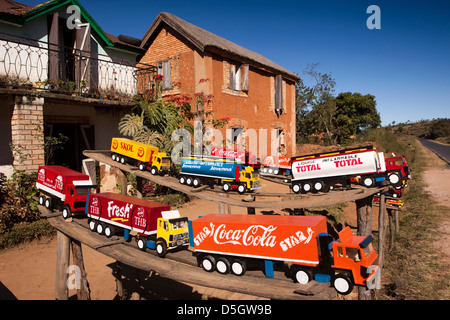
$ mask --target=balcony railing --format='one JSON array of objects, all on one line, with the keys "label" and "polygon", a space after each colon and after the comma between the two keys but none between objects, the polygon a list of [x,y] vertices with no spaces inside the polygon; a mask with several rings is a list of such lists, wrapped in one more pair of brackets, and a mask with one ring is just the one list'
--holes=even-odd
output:
[{"label": "balcony railing", "polygon": [[139,92],[153,91],[156,85],[154,80],[157,70],[155,66],[137,63],[105,55],[59,46],[49,43],[6,34],[0,32],[0,87],[26,88],[34,90],[73,95],[78,95],[91,98],[118,100],[129,100]]}]

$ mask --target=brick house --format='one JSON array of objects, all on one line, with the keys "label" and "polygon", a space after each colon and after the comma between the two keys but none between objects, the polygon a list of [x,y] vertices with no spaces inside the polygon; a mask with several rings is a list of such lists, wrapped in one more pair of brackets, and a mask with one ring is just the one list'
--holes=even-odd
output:
[{"label": "brick house", "polygon": [[[44,136],[58,137],[59,132],[70,138],[64,149],[55,154],[53,162],[80,170],[83,149],[109,149],[112,136],[119,135],[117,125],[124,114],[129,113],[133,103],[132,98],[137,92],[138,85],[136,74],[154,74],[156,68],[152,66],[137,67],[136,58],[146,52],[139,47],[140,40],[122,36],[117,37],[103,31],[77,0],[53,0],[33,7],[10,0],[0,0],[0,132],[0,171],[9,175],[13,165],[18,169],[29,171],[36,171],[38,166],[44,164]],[[75,9],[78,11],[77,28],[73,26]],[[10,151],[10,142],[14,145],[15,151]]]},{"label": "brick house", "polygon": [[[142,39],[141,47],[147,51],[139,62],[157,66],[159,74],[163,75],[163,95],[203,93],[214,97],[208,108],[213,111],[215,120],[227,117],[231,119],[226,127],[221,130],[223,138],[235,143],[234,147],[249,149],[250,133],[245,140],[235,140],[240,133],[250,132],[252,128],[256,134],[258,142],[257,150],[249,150],[260,156],[277,153],[281,155],[294,156],[296,140],[295,109],[295,85],[300,77],[257,53],[253,52],[183,20],[172,14],[163,12],[158,15]],[[275,142],[275,150],[271,149],[271,144]]]}]

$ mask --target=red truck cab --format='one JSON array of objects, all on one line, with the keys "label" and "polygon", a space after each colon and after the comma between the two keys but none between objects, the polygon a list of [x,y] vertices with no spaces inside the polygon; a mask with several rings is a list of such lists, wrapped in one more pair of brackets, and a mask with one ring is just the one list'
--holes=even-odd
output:
[{"label": "red truck cab", "polygon": [[51,210],[55,209],[62,210],[62,214],[64,219],[71,217],[73,212],[84,212],[85,210],[87,196],[95,186],[88,175],[84,174],[62,166],[40,166],[38,169],[36,188],[40,191],[39,204],[44,205],[47,209]]}]

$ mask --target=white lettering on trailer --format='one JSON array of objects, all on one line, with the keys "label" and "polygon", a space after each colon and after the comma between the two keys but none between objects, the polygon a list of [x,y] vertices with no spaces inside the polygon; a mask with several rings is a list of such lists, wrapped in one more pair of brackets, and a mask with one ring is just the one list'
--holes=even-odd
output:
[{"label": "white lettering on trailer", "polygon": [[129,219],[129,213],[133,206],[133,204],[128,204],[127,202],[126,206],[119,207],[119,206],[114,204],[114,201],[109,201],[108,204],[108,216],[109,218],[113,217],[124,218]]},{"label": "white lettering on trailer", "polygon": [[304,244],[308,244],[312,238],[312,236],[314,232],[309,226],[307,230],[308,234],[308,237],[305,236],[302,231],[298,231],[294,234],[280,242],[280,245],[283,251],[287,251],[289,249],[294,247],[303,242]]}]

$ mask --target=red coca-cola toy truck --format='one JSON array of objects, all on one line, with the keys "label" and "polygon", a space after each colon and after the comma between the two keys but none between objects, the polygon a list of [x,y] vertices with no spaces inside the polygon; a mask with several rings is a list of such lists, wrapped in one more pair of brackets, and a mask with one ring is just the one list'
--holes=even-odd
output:
[{"label": "red coca-cola toy truck", "polygon": [[222,274],[232,273],[239,276],[245,274],[248,264],[256,260],[264,261],[266,276],[273,276],[273,262],[284,262],[291,265],[290,271],[294,280],[302,284],[307,284],[312,279],[322,282],[331,282],[335,289],[342,294],[349,294],[355,285],[365,286],[369,289],[380,288],[380,270],[378,264],[378,256],[374,250],[371,236],[353,236],[349,226],[339,233],[339,239],[335,241],[327,233],[326,217],[317,216],[222,215],[208,215],[192,221],[191,246],[195,248],[195,254],[201,267],[206,271],[211,272],[215,270]]},{"label": "red coca-cola toy truck", "polygon": [[84,174],[62,166],[40,166],[38,169],[36,188],[40,191],[39,204],[44,206],[50,210],[55,209],[62,210],[62,214],[64,219],[71,217],[73,212],[85,212],[86,197],[95,186],[88,175]]}]

